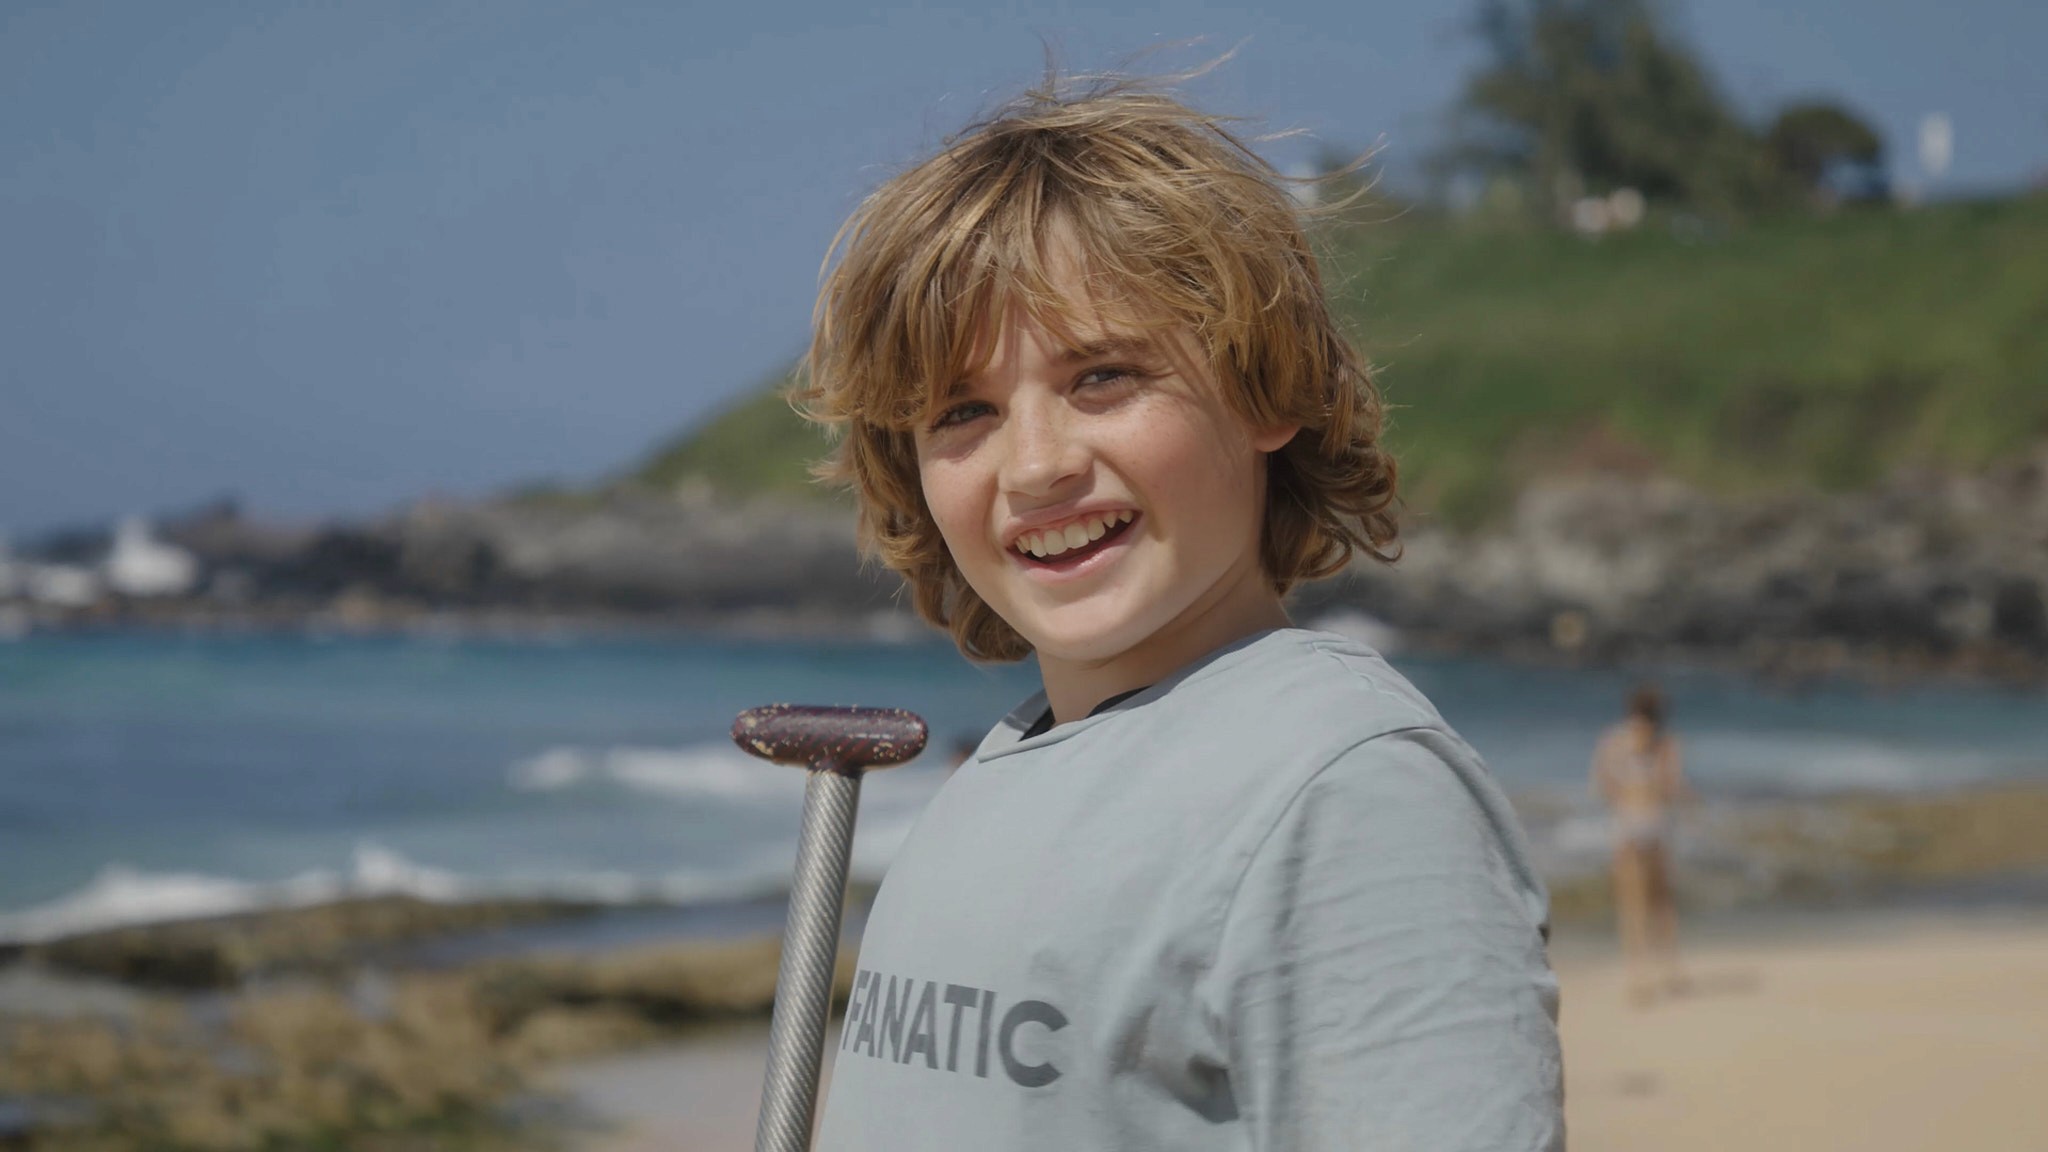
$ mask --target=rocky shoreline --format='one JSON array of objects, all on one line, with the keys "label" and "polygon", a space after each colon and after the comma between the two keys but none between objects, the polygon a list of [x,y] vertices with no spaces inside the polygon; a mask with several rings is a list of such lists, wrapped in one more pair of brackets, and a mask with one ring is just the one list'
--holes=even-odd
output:
[{"label": "rocky shoreline", "polygon": [[[556,1063],[671,1039],[710,1023],[763,1016],[772,1002],[778,944],[749,932],[650,939],[607,949],[554,948],[485,952],[460,963],[410,963],[405,945],[527,925],[555,923],[572,935],[578,920],[620,912],[563,902],[510,901],[442,905],[399,896],[99,931],[14,949],[0,965],[0,1139],[48,1149],[246,1149],[273,1145],[475,1149],[547,1146],[577,1120],[537,1087]],[[1681,839],[1681,894],[1690,915],[1880,907],[1906,899],[1940,902],[1977,890],[2034,906],[2048,901],[2048,784],[2010,784],[1957,791],[1728,802],[1689,815]],[[1551,878],[1554,918],[1564,936],[1603,935],[1612,911],[1596,855]],[[1526,798],[1525,820],[1538,831],[1567,814]],[[852,949],[842,952],[841,996],[851,979]]]},{"label": "rocky shoreline", "polygon": [[[1397,565],[1367,563],[1297,594],[1299,617],[1362,612],[1418,647],[1554,662],[1709,661],[1791,682],[1844,674],[1892,678],[1941,675],[2024,682],[2048,680],[2048,447],[2031,457],[1978,475],[1899,472],[1881,486],[1857,493],[1776,492],[1717,497],[1640,468],[1617,466],[1552,474],[1527,486],[1495,526],[1467,532],[1411,516]],[[12,609],[33,628],[157,627],[509,634],[690,632],[777,638],[909,638],[926,633],[904,608],[897,579],[857,557],[850,513],[843,505],[776,498],[732,499],[696,487],[669,493],[626,487],[603,492],[465,503],[423,502],[387,519],[317,528],[278,528],[249,521],[223,506],[162,525],[164,538],[194,556],[204,577],[185,597],[111,598],[84,607]]]},{"label": "rocky shoreline", "polygon": [[[548,952],[492,956],[455,966],[394,962],[389,946],[545,919],[588,917],[598,908],[518,902],[435,904],[409,898],[380,898],[95,932],[20,949],[0,970],[0,1145],[51,1149],[356,1147],[398,1150],[552,1148],[577,1119],[537,1087],[540,1070],[562,1060],[654,1042],[711,1022],[764,1015],[772,1002],[778,947],[773,937],[704,938],[636,945],[589,956]],[[851,985],[851,950],[842,965],[841,986]]]},{"label": "rocky shoreline", "polygon": [[1394,567],[1357,569],[1345,596],[1396,626],[1460,649],[1604,662],[1650,658],[1712,660],[1792,681],[1858,671],[1882,677],[1940,673],[2035,682],[2048,673],[2048,449],[2027,460],[1975,476],[1899,473],[1877,489],[1851,494],[1763,493],[1745,498],[1713,497],[1664,477],[1611,470],[1559,476],[1526,487],[1503,526],[1485,533],[1456,533],[1420,524],[1405,534],[1405,555]]}]

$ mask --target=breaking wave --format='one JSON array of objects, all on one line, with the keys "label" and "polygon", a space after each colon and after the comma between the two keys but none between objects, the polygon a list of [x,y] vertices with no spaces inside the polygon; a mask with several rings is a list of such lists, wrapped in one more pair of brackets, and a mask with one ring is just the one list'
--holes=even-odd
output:
[{"label": "breaking wave", "polygon": [[703,745],[677,749],[625,746],[594,750],[569,747],[554,747],[510,767],[507,785],[521,792],[556,792],[596,782],[606,782],[643,794],[678,800],[698,799],[729,802],[779,801],[801,797],[804,789],[803,772],[762,763],[729,746]]},{"label": "breaking wave", "polygon": [[[711,744],[668,749],[629,745],[602,749],[555,747],[512,765],[507,774],[508,787],[524,793],[562,793],[584,788],[615,787],[635,795],[712,808],[777,809],[793,816],[801,810],[806,775],[799,769],[763,763],[729,745]],[[851,865],[853,877],[878,881],[925,806],[944,780],[944,772],[928,764],[916,764],[873,775],[864,782]],[[751,845],[748,855],[764,868],[772,860],[776,875],[785,875],[796,848],[793,838],[786,843],[764,842]]]},{"label": "breaking wave", "polygon": [[1819,795],[1846,790],[1911,791],[1961,786],[2026,775],[2025,765],[1996,752],[1960,747],[1917,747],[1901,742],[1828,733],[1711,730],[1682,736],[1694,780],[1726,790],[1801,795]]},{"label": "breaking wave", "polygon": [[710,875],[690,870],[650,879],[612,871],[560,875],[540,882],[482,882],[416,862],[379,844],[358,844],[347,870],[309,870],[279,881],[263,882],[197,872],[150,872],[114,862],[80,889],[46,903],[0,914],[0,944],[33,944],[111,928],[315,906],[355,898],[404,896],[441,904],[495,899],[542,898],[601,904],[660,902],[680,904],[770,894],[777,890],[775,879],[766,875]]}]

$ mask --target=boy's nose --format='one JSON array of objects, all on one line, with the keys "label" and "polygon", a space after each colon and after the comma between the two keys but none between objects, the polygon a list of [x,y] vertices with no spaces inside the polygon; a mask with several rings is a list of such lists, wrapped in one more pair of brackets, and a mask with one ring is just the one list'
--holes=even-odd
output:
[{"label": "boy's nose", "polygon": [[1088,460],[1087,449],[1062,417],[1057,406],[1020,406],[1013,412],[1004,438],[1005,450],[998,478],[1004,490],[1031,495],[1044,495],[1056,490],[1061,483],[1085,471]]}]

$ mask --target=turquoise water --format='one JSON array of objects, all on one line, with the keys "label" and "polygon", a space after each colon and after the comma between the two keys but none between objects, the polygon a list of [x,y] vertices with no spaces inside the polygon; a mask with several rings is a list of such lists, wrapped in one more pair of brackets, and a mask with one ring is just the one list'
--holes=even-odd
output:
[{"label": "turquoise water", "polygon": [[[1030,667],[974,668],[943,645],[388,639],[128,635],[34,636],[0,646],[0,939],[32,938],[99,924],[390,890],[447,898],[540,891],[605,900],[694,900],[774,891],[791,867],[802,773],[747,760],[725,735],[737,710],[774,700],[907,706],[931,720],[935,750],[915,764],[870,778],[855,868],[876,876],[944,774],[950,744],[978,734],[1036,685]],[[1919,787],[2048,774],[2048,705],[2041,693],[1943,687],[1882,694],[1841,685],[1789,697],[1729,678],[1697,674],[1667,678],[1695,780],[1708,793]],[[1580,795],[1586,755],[1633,678],[1626,675],[1395,656],[1514,791]]]}]

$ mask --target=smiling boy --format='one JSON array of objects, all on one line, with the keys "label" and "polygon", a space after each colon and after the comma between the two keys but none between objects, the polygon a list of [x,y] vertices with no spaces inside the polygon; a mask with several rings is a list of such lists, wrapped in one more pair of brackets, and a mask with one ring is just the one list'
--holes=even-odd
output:
[{"label": "smiling boy", "polygon": [[1474,753],[1415,689],[1366,646],[1290,626],[1281,598],[1293,584],[1393,550],[1395,469],[1378,444],[1381,409],[1362,362],[1336,330],[1296,208],[1272,170],[1213,121],[1162,95],[1113,85],[1078,97],[1032,94],[873,193],[849,222],[819,303],[804,407],[845,434],[829,471],[855,488],[865,545],[904,577],[919,610],[976,659],[1037,658],[1045,689],[1001,721],[931,804],[894,862],[869,916],[819,1139],[823,1149],[1562,1149],[1556,986],[1545,959],[1545,900],[1510,810]]}]

